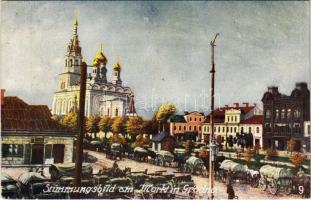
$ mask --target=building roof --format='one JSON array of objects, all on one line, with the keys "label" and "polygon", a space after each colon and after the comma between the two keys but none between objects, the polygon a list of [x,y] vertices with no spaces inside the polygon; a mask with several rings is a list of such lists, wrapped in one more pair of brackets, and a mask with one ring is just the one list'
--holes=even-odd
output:
[{"label": "building roof", "polygon": [[[233,109],[240,110],[242,115],[247,113],[256,107],[255,105],[252,106],[229,106],[218,108],[214,110],[214,122],[217,123],[223,123],[225,119],[225,111],[228,110]],[[210,114],[206,116],[205,123],[209,123],[210,121]]]},{"label": "building roof", "polygon": [[183,115],[174,115],[170,117],[169,122],[180,123],[186,123],[186,121]]},{"label": "building roof", "polygon": [[255,115],[245,120],[241,121],[241,124],[263,124],[263,115]]},{"label": "building roof", "polygon": [[151,141],[156,142],[160,142],[167,137],[170,136],[169,133],[168,133],[164,131],[163,131],[159,133],[158,133],[152,137]]},{"label": "building roof", "polygon": [[46,105],[29,105],[21,99],[17,97],[4,97],[3,105],[1,105],[1,127],[2,131],[22,131],[39,132],[37,131],[44,132],[60,132],[60,131],[72,134],[72,132],[67,128],[61,125],[56,121],[51,118],[51,113],[49,109]]},{"label": "building roof", "polygon": [[[224,123],[225,119],[225,117],[223,116],[215,116],[213,120],[215,124],[216,123]],[[204,122],[206,123],[210,123],[210,116],[207,116]]]}]

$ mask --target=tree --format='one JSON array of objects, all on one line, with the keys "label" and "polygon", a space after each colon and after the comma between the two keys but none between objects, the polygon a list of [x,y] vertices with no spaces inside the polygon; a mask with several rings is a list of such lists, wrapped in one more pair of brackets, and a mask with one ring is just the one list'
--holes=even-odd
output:
[{"label": "tree", "polygon": [[113,133],[119,133],[124,134],[125,130],[125,128],[126,118],[120,117],[116,117],[113,119],[112,126],[111,125]]},{"label": "tree", "polygon": [[106,116],[101,117],[99,124],[99,129],[105,133],[105,134],[104,138],[107,139],[107,133],[111,131],[112,131],[112,120],[109,116],[105,115]]},{"label": "tree", "polygon": [[131,117],[127,120],[126,125],[126,132],[130,135],[131,135],[132,139],[134,136],[134,138],[138,135],[143,133],[143,119],[141,117],[137,116],[135,117]]},{"label": "tree", "polygon": [[136,147],[144,147],[144,146],[149,144],[149,140],[148,137],[144,137],[144,134],[140,134],[136,136],[136,139],[134,143],[133,144],[134,149]]},{"label": "tree", "polygon": [[255,154],[259,154],[259,149],[260,151],[261,147],[259,143],[255,144],[254,148],[254,152]]},{"label": "tree", "polygon": [[51,119],[60,123],[61,122],[61,118],[57,115],[52,115]]},{"label": "tree", "polygon": [[71,111],[67,113],[61,121],[61,124],[68,127],[73,130],[76,131],[77,131],[77,126],[78,116],[77,112],[76,112]]},{"label": "tree", "polygon": [[270,160],[272,158],[278,156],[278,154],[277,150],[276,150],[271,147],[270,148],[266,150],[265,160],[266,158],[266,160]]},{"label": "tree", "polygon": [[291,139],[287,142],[288,150],[289,152],[290,150],[291,155],[294,150],[296,145],[296,140],[294,138],[289,138]]},{"label": "tree", "polygon": [[127,142],[126,141],[125,138],[121,135],[117,133],[114,133],[112,137],[110,139],[112,144],[113,143],[119,143],[123,145]]},{"label": "tree", "polygon": [[92,134],[93,132],[95,137],[96,138],[97,138],[97,134],[100,130],[99,125],[100,120],[101,120],[100,116],[96,115],[93,115],[88,118],[87,117],[86,124],[86,130],[87,132]]},{"label": "tree", "polygon": [[294,167],[300,168],[303,164],[303,162],[306,157],[306,155],[296,152],[298,153],[294,153],[291,158],[292,163],[296,166]]},{"label": "tree", "polygon": [[249,164],[251,160],[252,159],[254,154],[252,150],[250,149],[252,148],[247,148],[244,154],[244,158],[246,162],[246,163],[249,167]]},{"label": "tree", "polygon": [[162,128],[163,132],[165,129],[165,125],[169,117],[175,114],[176,112],[176,108],[174,104],[169,103],[165,103],[160,106],[156,115],[156,119],[159,121],[162,121],[163,125]]},{"label": "tree", "polygon": [[220,151],[222,148],[222,141],[223,143],[221,135],[217,135],[216,138],[216,144],[220,145],[219,146]]},{"label": "tree", "polygon": [[187,154],[191,154],[192,151],[194,147],[194,144],[192,140],[187,140],[187,141],[184,146],[185,148],[185,153]]},{"label": "tree", "polygon": [[205,165],[207,164],[209,159],[208,160],[209,156],[209,151],[206,151],[208,150],[204,147],[201,147],[199,153],[199,158],[200,158],[204,161]]},{"label": "tree", "polygon": [[144,120],[142,126],[143,126],[142,130],[143,128],[143,132],[149,135],[153,134],[153,124],[152,120]]}]

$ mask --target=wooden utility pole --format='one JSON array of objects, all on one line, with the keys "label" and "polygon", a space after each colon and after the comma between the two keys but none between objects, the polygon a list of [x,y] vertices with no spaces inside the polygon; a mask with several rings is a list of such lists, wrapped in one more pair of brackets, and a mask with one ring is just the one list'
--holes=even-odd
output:
[{"label": "wooden utility pole", "polygon": [[[79,103],[78,124],[78,129],[79,131],[76,144],[76,152],[75,169],[75,173],[74,186],[76,187],[80,187],[81,185],[82,166],[83,160],[83,139],[85,131],[85,100],[86,86],[87,70],[87,66],[85,62],[84,61],[80,67],[81,74],[80,79],[80,86]],[[75,199],[79,199],[80,197],[80,193],[74,193],[74,197]]]},{"label": "wooden utility pole", "polygon": [[210,42],[211,46],[212,56],[211,54],[212,67],[210,71],[211,75],[211,111],[210,118],[211,130],[211,134],[209,140],[210,145],[209,165],[209,199],[213,199],[214,197],[214,193],[213,189],[214,185],[214,164],[215,160],[214,155],[215,142],[214,133],[214,101],[215,75],[215,70],[214,53],[215,41],[219,33],[217,33],[213,41]]}]

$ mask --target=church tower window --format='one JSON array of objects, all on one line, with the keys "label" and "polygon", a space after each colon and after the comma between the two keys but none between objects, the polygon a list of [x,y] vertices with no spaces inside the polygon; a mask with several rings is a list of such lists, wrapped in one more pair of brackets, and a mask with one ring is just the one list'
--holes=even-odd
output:
[{"label": "church tower window", "polygon": [[118,108],[116,108],[115,112],[115,116],[118,116]]},{"label": "church tower window", "polygon": [[75,62],[75,66],[78,66],[78,60],[76,58]]}]

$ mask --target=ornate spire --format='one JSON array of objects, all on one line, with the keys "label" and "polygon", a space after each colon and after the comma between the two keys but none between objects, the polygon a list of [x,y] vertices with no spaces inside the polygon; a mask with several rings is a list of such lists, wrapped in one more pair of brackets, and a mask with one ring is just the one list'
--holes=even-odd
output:
[{"label": "ornate spire", "polygon": [[79,45],[79,40],[77,32],[78,26],[78,22],[77,15],[76,13],[74,18],[73,25],[73,35],[71,39],[67,49],[68,55],[82,56],[81,55],[81,47]]},{"label": "ornate spire", "polygon": [[77,35],[78,23],[77,14],[75,14],[74,21],[73,26],[74,24],[74,35]]}]

